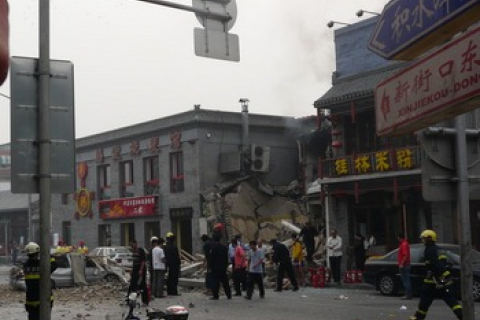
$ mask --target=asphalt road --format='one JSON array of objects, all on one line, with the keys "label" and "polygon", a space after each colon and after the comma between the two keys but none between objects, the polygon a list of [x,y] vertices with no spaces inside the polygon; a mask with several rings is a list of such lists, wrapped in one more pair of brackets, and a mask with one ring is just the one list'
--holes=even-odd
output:
[{"label": "asphalt road", "polygon": [[[294,320],[298,319],[305,320],[313,319],[318,320],[384,320],[407,319],[415,312],[419,299],[417,298],[406,302],[397,297],[385,297],[372,290],[341,288],[316,289],[309,287],[296,292],[284,291],[279,293],[272,290],[266,290],[266,299],[260,299],[257,294],[252,300],[246,300],[242,297],[234,297],[231,301],[222,296],[219,301],[212,301],[201,294],[185,294],[177,299],[168,298],[155,300],[151,305],[161,310],[171,303],[178,304],[188,307],[190,314],[189,319],[198,320],[228,319],[243,320]],[[427,318],[434,320],[452,320],[456,318],[443,301],[435,301]]]},{"label": "asphalt road", "polygon": [[[181,296],[154,300],[148,307],[163,310],[169,306],[178,304],[188,308],[190,320],[215,320],[219,319],[230,320],[354,320],[406,320],[415,312],[419,299],[417,297],[409,301],[404,301],[397,297],[384,297],[367,285],[344,285],[340,287],[330,287],[322,289],[317,289],[310,287],[302,288],[297,292],[288,291],[276,292],[270,289],[266,289],[266,298],[261,300],[255,292],[252,300],[247,300],[242,297],[235,297],[231,300],[227,300],[225,296],[221,296],[219,300],[213,301],[198,291],[194,292],[183,292]],[[92,305],[77,301],[56,303],[52,315],[52,320],[86,319],[91,320],[123,320],[122,315],[128,310],[117,301],[106,304]],[[435,301],[432,306],[426,320],[455,320],[454,315],[443,301]],[[27,319],[22,303],[18,303],[0,304],[5,316],[10,319]],[[146,319],[146,308],[142,307],[134,311],[142,320]],[[0,268],[0,283],[7,279],[7,268]],[[477,305],[476,318],[480,317]]]}]

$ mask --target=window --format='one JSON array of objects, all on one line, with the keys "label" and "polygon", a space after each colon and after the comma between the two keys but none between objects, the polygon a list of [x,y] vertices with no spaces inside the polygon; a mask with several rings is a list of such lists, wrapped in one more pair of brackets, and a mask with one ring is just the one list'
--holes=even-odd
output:
[{"label": "window", "polygon": [[111,182],[110,165],[103,165],[97,167],[98,187],[98,191],[99,197],[101,200],[110,199],[111,196],[110,191]]},{"label": "window", "polygon": [[62,193],[61,196],[61,202],[63,205],[67,205],[68,203],[68,195],[70,194]]},{"label": "window", "polygon": [[102,188],[109,187],[111,186],[111,182],[110,165],[104,165],[98,167],[98,176],[99,186]]},{"label": "window", "polygon": [[133,161],[126,161],[120,163],[121,180],[121,184],[126,185],[132,185],[133,183]]},{"label": "window", "polygon": [[133,161],[126,161],[120,163],[120,193],[121,197],[133,197],[134,195],[133,184],[134,180],[133,175]]},{"label": "window", "polygon": [[144,193],[148,195],[153,194],[158,194],[159,184],[160,183],[159,176],[159,161],[158,156],[153,156],[155,157],[150,157],[144,158],[144,173],[145,189]]},{"label": "window", "polygon": [[180,192],[184,192],[184,182],[183,159],[183,153],[181,152],[170,153],[170,191],[173,193]]}]

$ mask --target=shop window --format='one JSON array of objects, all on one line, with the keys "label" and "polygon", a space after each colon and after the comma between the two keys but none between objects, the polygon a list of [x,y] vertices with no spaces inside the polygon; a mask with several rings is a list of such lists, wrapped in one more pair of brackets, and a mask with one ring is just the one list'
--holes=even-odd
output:
[{"label": "shop window", "polygon": [[110,189],[111,187],[111,174],[110,165],[102,165],[97,167],[98,191],[99,197],[101,200],[110,199],[111,197]]},{"label": "shop window", "polygon": [[125,161],[120,163],[120,193],[121,197],[132,197],[134,196],[133,187],[134,183],[133,166],[133,161]]},{"label": "shop window", "polygon": [[159,194],[159,187],[160,183],[159,176],[159,160],[158,156],[153,156],[155,157],[150,157],[144,158],[144,174],[145,188],[144,192],[146,195]]},{"label": "shop window", "polygon": [[183,152],[176,152],[170,154],[170,189],[171,193],[184,192],[184,174]]}]

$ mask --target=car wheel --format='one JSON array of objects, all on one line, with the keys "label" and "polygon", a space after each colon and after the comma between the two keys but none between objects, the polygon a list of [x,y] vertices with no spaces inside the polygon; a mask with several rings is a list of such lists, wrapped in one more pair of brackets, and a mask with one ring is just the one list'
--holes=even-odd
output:
[{"label": "car wheel", "polygon": [[108,282],[117,283],[121,282],[120,278],[117,276],[113,274],[109,274],[104,277],[104,280]]},{"label": "car wheel", "polygon": [[475,301],[479,301],[480,299],[480,278],[474,278],[473,281],[473,286],[472,284],[473,290],[473,300]]},{"label": "car wheel", "polygon": [[378,284],[378,286],[379,290],[382,295],[395,295],[397,292],[399,288],[394,276],[393,276],[389,274],[384,274],[379,277]]}]

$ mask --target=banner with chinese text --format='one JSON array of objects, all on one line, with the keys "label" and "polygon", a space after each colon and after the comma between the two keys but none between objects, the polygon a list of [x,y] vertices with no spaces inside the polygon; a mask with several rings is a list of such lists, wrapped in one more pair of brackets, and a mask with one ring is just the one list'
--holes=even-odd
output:
[{"label": "banner with chinese text", "polygon": [[155,214],[155,196],[143,196],[141,197],[125,198],[119,199],[100,201],[99,205],[100,219],[127,218],[149,216]]}]

